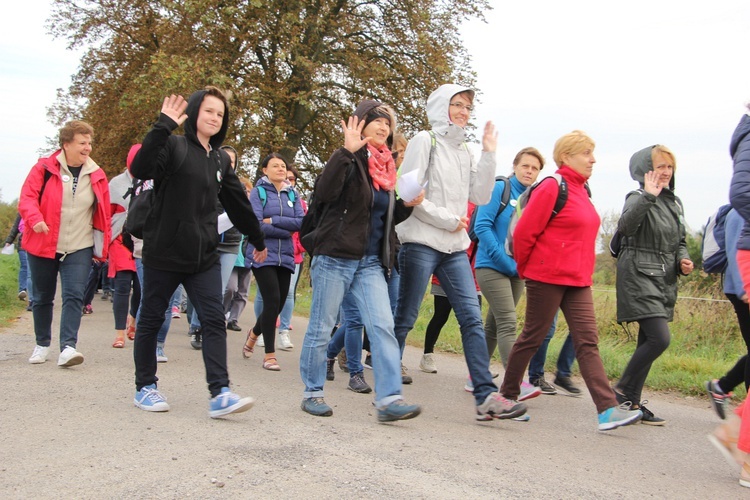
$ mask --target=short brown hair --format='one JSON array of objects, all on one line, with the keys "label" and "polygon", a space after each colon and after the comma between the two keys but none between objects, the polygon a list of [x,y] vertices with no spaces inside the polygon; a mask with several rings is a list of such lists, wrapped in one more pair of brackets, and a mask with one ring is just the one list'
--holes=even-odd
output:
[{"label": "short brown hair", "polygon": [[516,155],[513,161],[513,166],[516,167],[519,163],[523,155],[526,154],[535,157],[540,163],[540,171],[545,166],[545,160],[541,153],[534,147],[526,147],[519,151]]},{"label": "short brown hair", "polygon": [[209,95],[217,98],[221,100],[225,107],[225,114],[228,114],[229,110],[228,100],[225,94],[218,88],[214,86],[206,86],[204,89],[206,93],[205,95]]},{"label": "short brown hair", "polygon": [[554,147],[553,158],[558,167],[562,166],[563,162],[562,157],[565,154],[574,155],[583,152],[588,146],[592,149],[595,148],[595,142],[581,130],[574,130],[558,139]]},{"label": "short brown hair", "polygon": [[88,135],[93,138],[94,130],[92,126],[85,121],[77,120],[66,122],[64,125],[59,131],[59,144],[61,147],[66,144],[73,142],[75,134]]}]

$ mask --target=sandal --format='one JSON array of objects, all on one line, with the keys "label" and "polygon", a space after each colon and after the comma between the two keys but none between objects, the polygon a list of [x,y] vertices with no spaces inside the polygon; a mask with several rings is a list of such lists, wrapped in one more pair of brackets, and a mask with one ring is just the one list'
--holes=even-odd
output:
[{"label": "sandal", "polygon": [[267,370],[272,371],[280,371],[280,367],[278,363],[276,358],[273,356],[271,356],[264,359],[262,367]]},{"label": "sandal", "polygon": [[737,455],[741,453],[737,448],[737,438],[733,439],[724,436],[720,436],[715,432],[708,435],[709,440],[721,453],[727,462],[729,464],[736,467],[743,465],[744,459],[742,459]]},{"label": "sandal", "polygon": [[740,473],[739,483],[741,486],[750,488],[750,464],[745,461],[742,466],[741,475]]},{"label": "sandal", "polygon": [[127,324],[126,329],[126,334],[129,340],[134,340],[135,336],[136,325],[135,324],[135,319],[134,317],[131,321],[132,316],[128,316]]},{"label": "sandal", "polygon": [[113,342],[112,347],[115,348],[124,348],[125,344],[124,338],[122,337],[117,337],[115,341]]},{"label": "sandal", "polygon": [[246,342],[243,346],[243,358],[249,358],[254,351],[255,344],[258,340],[259,336],[254,335],[251,328],[248,332]]}]

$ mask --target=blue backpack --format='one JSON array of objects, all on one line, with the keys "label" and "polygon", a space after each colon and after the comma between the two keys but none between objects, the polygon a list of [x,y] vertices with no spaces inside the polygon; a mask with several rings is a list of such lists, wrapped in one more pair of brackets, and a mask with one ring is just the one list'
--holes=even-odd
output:
[{"label": "blue backpack", "polygon": [[706,273],[710,273],[721,274],[727,269],[727,263],[725,229],[726,216],[732,208],[731,205],[727,204],[720,207],[708,220],[706,224],[702,240],[702,252],[703,268]]},{"label": "blue backpack", "polygon": [[[257,186],[258,191],[263,207],[265,207],[267,200],[267,194],[266,189],[262,186]],[[289,189],[291,190],[286,191],[289,199],[292,203],[296,203],[296,195],[294,189]],[[280,192],[279,195],[280,197]]]}]

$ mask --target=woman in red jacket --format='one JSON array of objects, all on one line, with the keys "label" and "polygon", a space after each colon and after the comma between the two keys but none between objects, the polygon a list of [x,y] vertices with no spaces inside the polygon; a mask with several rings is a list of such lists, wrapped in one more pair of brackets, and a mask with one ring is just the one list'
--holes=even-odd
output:
[{"label": "woman in red jacket", "polygon": [[[513,400],[518,398],[524,371],[546,336],[558,308],[562,310],[571,332],[580,369],[599,414],[599,430],[607,430],[638,421],[642,415],[640,411],[631,411],[628,405],[619,406],[607,379],[598,349],[598,332],[595,319],[591,286],[595,260],[595,244],[600,224],[600,219],[590,199],[586,182],[593,172],[595,142],[580,131],[574,131],[560,138],[555,144],[554,159],[559,168],[554,178],[541,180],[534,190],[513,234],[514,255],[519,276],[525,280],[527,297],[526,317],[523,331],[511,350],[501,392],[507,398]],[[559,192],[568,192],[565,206],[557,214],[553,213]]]},{"label": "woman in red jacket", "polygon": [[75,350],[83,305],[83,298],[92,258],[106,259],[110,233],[109,190],[105,173],[89,156],[92,149],[93,128],[84,121],[70,121],[60,131],[59,141],[62,148],[50,156],[39,160],[29,173],[23,185],[19,202],[19,211],[28,228],[24,236],[24,247],[28,254],[34,296],[33,311],[36,346],[29,360],[32,364],[45,363],[51,342],[53,306],[59,272],[62,289],[62,308],[60,326],[60,351],[58,366],[73,366],[83,362],[83,355]]}]

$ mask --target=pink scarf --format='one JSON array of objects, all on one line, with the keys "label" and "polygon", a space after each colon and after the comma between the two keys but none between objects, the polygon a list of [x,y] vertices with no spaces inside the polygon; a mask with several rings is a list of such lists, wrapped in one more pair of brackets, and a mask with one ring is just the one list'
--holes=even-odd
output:
[{"label": "pink scarf", "polygon": [[367,145],[370,155],[368,163],[370,176],[373,180],[373,186],[378,190],[383,189],[386,191],[391,191],[395,188],[396,174],[395,162],[389,149],[384,145],[382,151],[369,144]]}]

